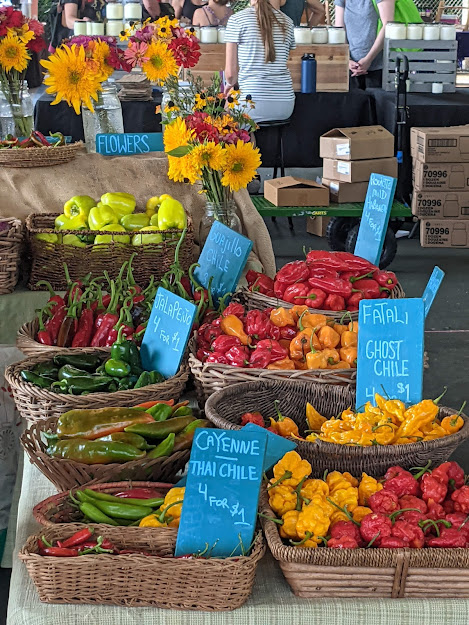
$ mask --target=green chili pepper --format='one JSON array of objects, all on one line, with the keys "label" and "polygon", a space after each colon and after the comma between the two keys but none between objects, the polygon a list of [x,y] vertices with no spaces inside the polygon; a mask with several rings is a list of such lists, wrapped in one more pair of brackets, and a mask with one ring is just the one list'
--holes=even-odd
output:
[{"label": "green chili pepper", "polygon": [[156,422],[164,421],[169,418],[172,414],[172,407],[165,404],[156,404],[149,409],[145,411],[150,414]]},{"label": "green chili pepper", "polygon": [[111,359],[122,360],[129,363],[130,355],[130,345],[131,341],[129,341],[123,337],[123,332],[124,328],[122,325],[119,329],[118,335],[116,340],[111,347]]},{"label": "green chili pepper", "polygon": [[115,432],[102,437],[95,439],[100,441],[115,442],[120,442],[128,444],[133,446],[141,450],[153,449],[156,446],[152,445],[149,445],[145,439],[142,436],[128,432]]},{"label": "green chili pepper", "polygon": [[20,374],[23,379],[24,380],[41,388],[50,388],[55,381],[54,379],[49,377],[38,375],[29,370],[22,370]]},{"label": "green chili pepper", "polygon": [[138,347],[134,341],[127,341],[129,344],[129,355],[128,359],[124,359],[130,364],[132,374],[140,375],[143,369],[141,361],[140,354]]},{"label": "green chili pepper", "polygon": [[113,377],[124,378],[130,374],[131,368],[129,364],[123,360],[117,360],[113,358],[107,360],[105,364],[105,373]]},{"label": "green chili pepper", "polygon": [[84,370],[79,369],[72,365],[64,365],[59,369],[58,374],[58,380],[67,380],[74,377],[79,376],[87,376],[90,374]]},{"label": "green chili pepper", "polygon": [[94,505],[111,518],[133,520],[140,519],[153,513],[153,509],[148,506],[142,506],[134,504],[127,504],[123,502],[114,503],[109,501],[94,499]]},{"label": "green chili pepper", "polygon": [[84,502],[79,505],[79,508],[83,515],[88,518],[91,522],[107,524],[114,526],[118,526],[118,523],[113,519],[109,517],[91,503],[87,502]]},{"label": "green chili pepper", "polygon": [[59,371],[58,367],[54,365],[53,361],[47,361],[49,362],[44,362],[36,364],[31,370],[34,373],[38,375],[48,377],[57,380]]},{"label": "green chili pepper", "polygon": [[194,420],[194,418],[190,416],[185,416],[183,417],[179,417],[173,418],[160,422],[141,424],[135,424],[129,427],[125,428],[125,431],[139,434],[145,438],[156,439],[164,439],[171,433],[177,433],[182,430]]},{"label": "green chili pepper", "polygon": [[[108,390],[110,391],[112,386],[112,378],[110,377],[97,374],[89,374],[85,376],[75,376],[55,383],[51,386],[54,388],[58,388],[71,394],[78,395],[82,394],[85,392],[96,392]],[[114,391],[118,387],[115,385]]]},{"label": "green chili pepper", "polygon": [[210,426],[210,422],[205,419],[198,419],[192,422],[181,431],[177,435],[175,439],[175,445],[174,443],[173,453],[177,451],[188,449],[192,446],[193,439],[197,428],[202,428]]},{"label": "green chili pepper", "polygon": [[175,433],[170,433],[157,447],[147,454],[147,459],[153,459],[171,455],[174,447],[175,441]]},{"label": "green chili pepper", "polygon": [[145,451],[138,449],[131,445],[121,442],[93,441],[81,439],[70,439],[68,440],[60,440],[48,447],[46,452],[52,457],[68,459],[85,464],[104,464],[124,462],[141,459],[146,455]]},{"label": "green chili pepper", "polygon": [[118,383],[118,389],[119,391],[133,389],[134,386],[137,380],[137,376],[130,375],[120,379]]},{"label": "green chili pepper", "polygon": [[150,372],[150,384],[156,384],[165,381],[165,379],[163,375],[159,372],[155,370]]},{"label": "green chili pepper", "polygon": [[173,417],[187,416],[193,414],[192,408],[189,406],[181,406],[173,413]]},{"label": "green chili pepper", "polygon": [[151,383],[150,380],[150,372],[146,371],[143,371],[140,375],[134,387],[134,389],[138,389],[147,386]]},{"label": "green chili pepper", "polygon": [[137,498],[123,498],[100,492],[89,489],[84,489],[84,494],[93,499],[96,499],[113,503],[129,505],[136,505],[154,508],[159,508],[164,502],[164,498],[139,499]]},{"label": "green chili pepper", "polygon": [[53,361],[57,366],[61,367],[65,365],[72,365],[80,369],[83,369],[90,372],[94,372],[101,363],[102,361],[102,357],[94,354],[59,354],[54,357]]}]

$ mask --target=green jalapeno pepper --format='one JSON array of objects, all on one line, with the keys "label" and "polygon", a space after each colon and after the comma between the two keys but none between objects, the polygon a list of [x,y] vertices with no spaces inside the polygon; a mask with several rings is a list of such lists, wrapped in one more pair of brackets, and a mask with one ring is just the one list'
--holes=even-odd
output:
[{"label": "green jalapeno pepper", "polygon": [[150,383],[150,372],[146,371],[142,371],[133,389],[137,389],[142,388],[149,385]]},{"label": "green jalapeno pepper", "polygon": [[95,372],[97,367],[102,363],[102,356],[94,354],[60,354],[53,357],[53,363],[60,367],[67,365],[72,365],[78,368],[91,372]]},{"label": "green jalapeno pepper", "polygon": [[29,370],[22,370],[20,374],[23,380],[44,389],[46,388],[50,388],[52,384],[57,381],[52,378],[36,374]]},{"label": "green jalapeno pepper", "polygon": [[147,454],[147,459],[153,459],[167,456],[171,455],[174,447],[175,441],[175,433],[170,433],[158,446]]},{"label": "green jalapeno pepper", "polygon": [[109,517],[100,510],[90,502],[84,502],[79,505],[79,508],[83,515],[92,522],[97,523],[101,523],[110,525],[114,526],[118,526],[118,523],[113,519]]},{"label": "green jalapeno pepper", "polygon": [[93,499],[93,505],[94,505],[108,516],[112,518],[119,519],[135,520],[140,519],[153,513],[153,509],[148,506],[142,506],[134,504],[128,504],[121,502],[116,503],[97,499]]},{"label": "green jalapeno pepper", "polygon": [[58,380],[67,380],[74,377],[79,376],[87,376],[90,374],[86,371],[78,368],[72,365],[64,365],[59,369],[58,374]]},{"label": "green jalapeno pepper", "polygon": [[37,364],[30,370],[35,374],[43,376],[57,380],[58,376],[59,368],[51,361],[46,362],[42,362]]},{"label": "green jalapeno pepper", "polygon": [[131,372],[131,368],[129,364],[123,360],[119,360],[112,358],[107,360],[105,364],[105,370],[106,374],[113,377],[124,378],[128,376]]},{"label": "green jalapeno pepper", "polygon": [[165,421],[141,424],[136,424],[125,428],[125,431],[139,434],[145,438],[154,439],[164,439],[171,433],[178,433],[191,423],[195,419],[191,416],[185,416],[183,417],[178,417],[169,419]]},{"label": "green jalapeno pepper", "polygon": [[122,498],[111,495],[110,494],[92,490],[90,489],[84,489],[84,494],[89,497],[100,500],[119,504],[138,505],[146,507],[159,508],[164,502],[164,498],[139,499],[135,498]]},{"label": "green jalapeno pepper", "polygon": [[[53,389],[59,388],[63,392],[67,392],[71,394],[78,395],[91,392],[96,392],[108,390],[111,390],[112,377],[96,374],[87,374],[89,375],[75,376],[55,382],[51,385]],[[116,390],[117,386],[113,389]]]}]

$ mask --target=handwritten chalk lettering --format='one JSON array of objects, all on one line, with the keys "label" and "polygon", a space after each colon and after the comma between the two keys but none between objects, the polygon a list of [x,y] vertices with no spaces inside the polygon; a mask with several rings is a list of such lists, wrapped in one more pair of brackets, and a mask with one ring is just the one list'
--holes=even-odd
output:
[{"label": "handwritten chalk lettering", "polygon": [[207,260],[213,265],[221,271],[225,273],[229,270],[230,264],[229,259],[225,256],[223,251],[219,252],[215,249],[208,249]]},{"label": "handwritten chalk lettering", "polygon": [[374,188],[378,187],[382,189],[388,190],[392,190],[393,184],[393,179],[388,177],[383,176],[379,176],[373,175],[370,179],[370,185]]},{"label": "handwritten chalk lettering", "polygon": [[170,304],[168,297],[162,294],[157,294],[154,305],[157,311],[159,311],[185,325],[192,325],[192,314],[189,308],[181,305],[180,301],[175,301]]},{"label": "handwritten chalk lettering", "polygon": [[218,509],[220,511],[226,509],[233,519],[238,516],[239,520],[234,520],[234,525],[243,525],[247,526],[250,524],[245,521],[245,508],[241,506],[239,502],[232,504],[229,503],[226,497],[221,498],[208,494],[208,488],[207,484],[199,483],[199,494],[203,495],[204,501],[212,508]]},{"label": "handwritten chalk lettering", "polygon": [[145,154],[150,152],[159,151],[163,148],[162,133],[114,133],[112,134],[97,134],[96,139],[96,149],[98,153],[109,156],[118,155],[122,155]]},{"label": "handwritten chalk lettering", "polygon": [[233,438],[230,434],[223,431],[219,432],[214,431],[202,430],[196,440],[195,443],[198,448],[202,450],[206,450],[213,448],[216,453],[238,454],[254,456],[259,456],[261,453],[264,454],[264,449],[260,450],[259,440],[253,439],[243,439]]},{"label": "handwritten chalk lettering", "polygon": [[362,303],[363,315],[363,319],[365,323],[371,323],[375,325],[402,324],[408,325],[409,319],[408,312],[399,313],[397,306],[390,306],[388,302],[384,302],[380,303],[375,301],[373,304]]},{"label": "handwritten chalk lettering", "polygon": [[242,249],[236,239],[230,239],[222,233],[215,231],[211,229],[208,236],[208,240],[215,242],[221,249],[221,254],[229,253],[234,255],[239,258],[241,257],[242,253]]},{"label": "handwritten chalk lettering", "polygon": [[163,343],[169,346],[170,342],[170,335],[163,329],[161,329],[160,334],[160,338]]}]

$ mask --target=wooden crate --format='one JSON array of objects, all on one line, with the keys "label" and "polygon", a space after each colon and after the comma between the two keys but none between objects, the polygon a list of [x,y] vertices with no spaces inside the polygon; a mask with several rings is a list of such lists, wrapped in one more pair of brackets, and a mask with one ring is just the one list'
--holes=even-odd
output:
[{"label": "wooden crate", "polygon": [[432,83],[443,84],[443,92],[455,92],[457,61],[457,41],[449,41],[397,40],[385,39],[383,58],[383,90],[390,91],[395,91],[395,61],[400,48],[409,60],[409,92],[432,92]]},{"label": "wooden crate", "polygon": [[[314,53],[317,61],[317,91],[348,91],[349,69],[349,45],[311,44],[313,45],[298,45],[296,49],[291,51],[288,66],[292,76],[294,91],[299,92],[301,88],[301,57],[306,53]],[[201,44],[201,56],[193,74],[201,76],[204,82],[209,82],[213,74],[225,70],[225,44]]]}]

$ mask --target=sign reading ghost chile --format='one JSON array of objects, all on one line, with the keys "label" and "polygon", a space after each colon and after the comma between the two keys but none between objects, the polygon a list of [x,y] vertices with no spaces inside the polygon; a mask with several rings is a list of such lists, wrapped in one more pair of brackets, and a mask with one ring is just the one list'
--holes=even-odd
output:
[{"label": "sign reading ghost chile", "polygon": [[234,292],[253,246],[253,242],[218,221],[214,221],[198,261],[199,266],[194,273],[197,280],[207,289],[211,277],[212,279],[211,290],[216,301],[227,293]]},{"label": "sign reading ghost chile", "polygon": [[359,321],[356,404],[357,410],[370,400],[375,405],[374,396],[376,392],[394,399],[399,399],[408,404],[419,403],[422,399],[424,346],[424,304],[421,298],[413,299],[387,300],[361,300],[359,306]]},{"label": "sign reading ghost chile", "polygon": [[262,478],[267,436],[266,431],[230,431],[199,428],[194,435],[175,553],[176,557],[208,550],[212,556],[223,557],[239,555],[251,545],[256,524],[259,495]]},{"label": "sign reading ghost chile", "polygon": [[143,368],[148,371],[157,370],[166,378],[173,376],[178,370],[188,342],[196,312],[196,306],[190,302],[160,287],[157,291],[151,313],[144,336],[140,352]]}]

